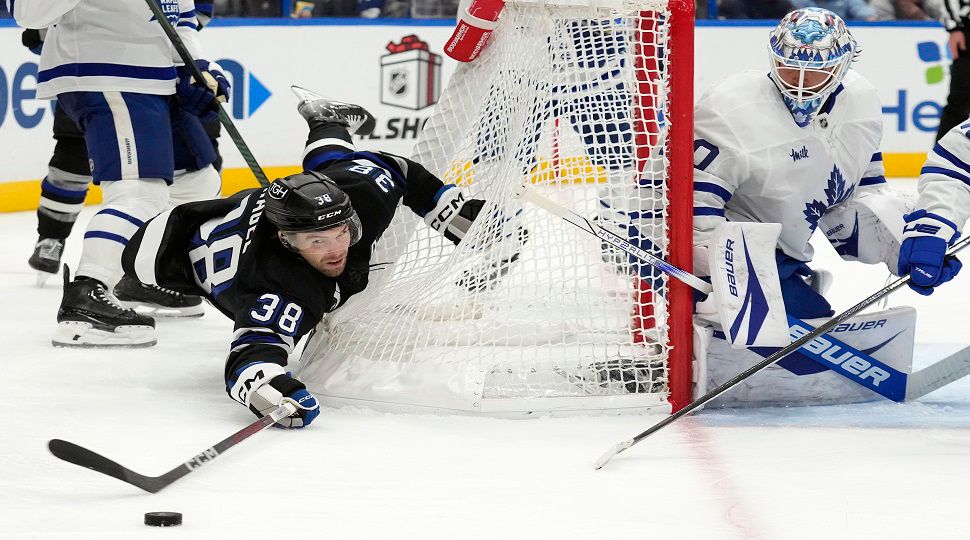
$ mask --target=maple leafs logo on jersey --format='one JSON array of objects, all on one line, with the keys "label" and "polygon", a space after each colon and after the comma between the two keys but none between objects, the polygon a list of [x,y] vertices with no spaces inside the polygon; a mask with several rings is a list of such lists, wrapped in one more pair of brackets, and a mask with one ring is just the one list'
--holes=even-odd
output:
[{"label": "maple leafs logo on jersey", "polygon": [[846,183],[843,175],[836,164],[831,171],[827,186],[824,191],[826,198],[825,202],[814,200],[810,203],[806,203],[806,207],[804,211],[805,218],[813,231],[817,228],[820,219],[828,209],[849,199],[853,195],[855,186],[853,185],[846,189]]}]

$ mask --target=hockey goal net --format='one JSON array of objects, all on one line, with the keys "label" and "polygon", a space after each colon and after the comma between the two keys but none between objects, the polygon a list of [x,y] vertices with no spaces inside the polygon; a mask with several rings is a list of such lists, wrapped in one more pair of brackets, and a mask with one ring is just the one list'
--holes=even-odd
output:
[{"label": "hockey goal net", "polygon": [[324,401],[500,415],[554,411],[613,411],[678,408],[690,400],[690,292],[684,287],[543,210],[515,199],[513,189],[523,183],[676,265],[690,268],[691,232],[693,1],[630,1],[592,4],[507,1],[500,23],[478,60],[457,68],[418,141],[414,158],[439,176],[462,187],[467,197],[488,201],[468,235],[457,248],[403,207],[373,253],[369,288],[326,319],[304,352],[301,378]]}]

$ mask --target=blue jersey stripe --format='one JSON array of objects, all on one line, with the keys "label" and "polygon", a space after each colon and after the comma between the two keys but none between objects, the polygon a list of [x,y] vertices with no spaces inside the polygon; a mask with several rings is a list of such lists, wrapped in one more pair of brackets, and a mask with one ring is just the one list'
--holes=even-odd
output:
[{"label": "blue jersey stripe", "polygon": [[865,177],[860,180],[859,186],[862,187],[887,183],[885,177],[880,175],[881,176],[869,177]]},{"label": "blue jersey stripe", "polygon": [[729,201],[733,194],[726,189],[716,184],[708,182],[694,182],[694,192],[703,192],[710,193],[719,197],[725,202]]},{"label": "blue jersey stripe", "polygon": [[314,170],[318,167],[329,161],[345,160],[352,155],[352,152],[348,152],[345,148],[340,151],[327,150],[317,153],[316,150],[312,151],[310,155],[308,155],[303,164],[305,170]]},{"label": "blue jersey stripe", "polygon": [[152,80],[173,80],[177,77],[174,66],[164,67],[152,67],[105,63],[67,63],[39,72],[37,78],[38,83],[43,83],[59,77],[87,77],[104,76]]},{"label": "blue jersey stripe", "polygon": [[710,216],[725,217],[725,212],[723,208],[699,207],[694,207],[693,212],[694,217],[705,216]]},{"label": "blue jersey stripe", "polygon": [[99,238],[114,241],[119,243],[123,245],[127,245],[129,239],[124,237],[124,236],[104,231],[87,231],[84,235],[84,239],[93,238]]},{"label": "blue jersey stripe", "polygon": [[141,227],[144,223],[143,221],[135,217],[128,214],[115,209],[110,208],[106,208],[98,212],[96,215],[110,215],[118,217],[127,221],[133,224],[138,227]]},{"label": "blue jersey stripe", "polygon": [[963,161],[939,144],[936,144],[933,150],[934,153],[945,159],[968,174],[970,174],[970,165]]},{"label": "blue jersey stripe", "polygon": [[883,160],[883,156],[881,152],[878,152],[874,153],[870,160],[870,162],[882,162]]},{"label": "blue jersey stripe", "polygon": [[950,169],[939,167],[928,167],[922,167],[921,174],[933,173],[942,175],[962,181],[966,184],[970,185],[970,177],[959,173]]}]

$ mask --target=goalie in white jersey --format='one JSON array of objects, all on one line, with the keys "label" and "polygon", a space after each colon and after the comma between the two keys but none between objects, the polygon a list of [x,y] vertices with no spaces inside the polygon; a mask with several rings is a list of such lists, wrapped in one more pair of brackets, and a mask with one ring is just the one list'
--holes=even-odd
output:
[{"label": "goalie in white jersey", "polygon": [[[874,86],[849,68],[859,49],[841,19],[824,9],[805,8],[788,14],[771,34],[770,53],[771,69],[767,78],[763,72],[744,72],[728,78],[704,94],[695,109],[694,246],[704,251],[715,228],[726,220],[783,224],[776,251],[785,295],[800,302],[785,302],[790,314],[802,318],[832,315],[830,305],[810,288],[811,272],[806,265],[814,255],[809,239],[817,228],[834,229],[826,218],[830,211],[867,192],[884,191],[886,184],[879,146],[882,135],[881,109]],[[829,237],[846,258],[859,258],[858,246],[843,227]],[[707,274],[703,251],[694,257],[701,275]]]},{"label": "goalie in white jersey", "polygon": [[197,31],[198,24],[193,0],[156,0],[209,81],[207,88],[193,85],[189,75],[149,7],[141,0],[6,0],[17,23],[25,28],[48,29],[37,75],[37,99],[58,99],[58,104],[84,134],[94,184],[101,184],[105,206],[93,217],[85,231],[83,249],[75,280],[70,283],[66,271],[64,294],[57,316],[58,328],[52,343],[63,346],[146,346],[155,343],[153,319],[124,308],[110,292],[122,277],[121,252],[138,227],[167,207],[175,170],[173,131],[181,131],[200,170],[191,184],[201,190],[195,199],[213,196],[221,182],[209,159],[202,159],[201,150],[214,154],[210,141],[197,118],[185,119],[187,113],[205,121],[218,111],[217,97],[228,100],[229,84],[216,65],[201,59]]},{"label": "goalie in white jersey", "polygon": [[[887,188],[880,149],[882,134],[881,108],[874,86],[850,68],[860,49],[843,21],[832,12],[817,8],[805,8],[790,12],[770,34],[769,49],[770,72],[743,72],[730,77],[703,94],[695,108],[694,233],[696,274],[709,276],[707,249],[717,227],[726,221],[782,224],[775,253],[784,304],[789,315],[803,319],[825,318],[835,314],[823,293],[830,274],[808,268],[814,252],[808,240],[820,226],[842,258],[871,264],[884,263],[895,273],[904,214],[912,209],[911,201]],[[777,363],[802,375],[825,370],[796,355]],[[698,304],[698,314],[713,308],[711,301]]]}]

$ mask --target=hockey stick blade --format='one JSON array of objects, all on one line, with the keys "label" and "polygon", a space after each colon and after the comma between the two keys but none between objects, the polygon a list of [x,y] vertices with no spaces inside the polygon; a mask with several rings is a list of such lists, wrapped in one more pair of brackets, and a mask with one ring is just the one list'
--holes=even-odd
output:
[{"label": "hockey stick blade", "polygon": [[906,390],[906,401],[917,399],[944,386],[962,378],[970,374],[970,347],[966,347],[910,375]]},{"label": "hockey stick blade", "polygon": [[295,412],[297,407],[290,401],[286,401],[278,408],[213,446],[196,455],[163,475],[154,477],[146,476],[133,471],[95,452],[65,440],[53,439],[48,442],[48,448],[55,457],[65,461],[118,479],[150,493],[157,493],[174,482],[213,460],[227,450],[249,437]]},{"label": "hockey stick blade", "polygon": [[594,469],[597,470],[601,469],[615,456],[634,445],[634,440],[630,439],[616,444],[604,453],[594,464]]}]

